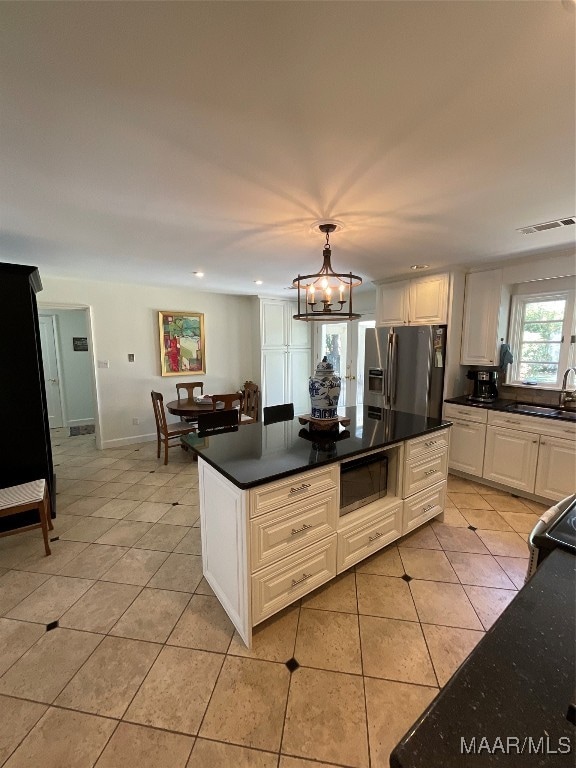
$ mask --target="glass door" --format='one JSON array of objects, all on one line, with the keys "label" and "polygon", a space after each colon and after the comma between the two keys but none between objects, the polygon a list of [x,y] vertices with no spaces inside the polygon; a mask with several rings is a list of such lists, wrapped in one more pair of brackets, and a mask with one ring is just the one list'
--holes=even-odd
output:
[{"label": "glass door", "polygon": [[325,356],[342,378],[342,385],[339,403],[339,407],[346,407],[362,405],[364,388],[363,382],[364,376],[364,340],[366,328],[375,326],[375,319],[363,319],[350,322],[334,323],[318,323],[316,327],[315,340],[315,364]]}]

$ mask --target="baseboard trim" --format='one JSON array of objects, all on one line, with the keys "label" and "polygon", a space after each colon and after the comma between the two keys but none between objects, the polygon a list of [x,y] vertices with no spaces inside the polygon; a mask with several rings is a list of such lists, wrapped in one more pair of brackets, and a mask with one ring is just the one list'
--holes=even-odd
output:
[{"label": "baseboard trim", "polygon": [[117,448],[143,442],[155,441],[157,438],[156,433],[140,435],[110,440],[102,440],[102,449],[113,448]]}]

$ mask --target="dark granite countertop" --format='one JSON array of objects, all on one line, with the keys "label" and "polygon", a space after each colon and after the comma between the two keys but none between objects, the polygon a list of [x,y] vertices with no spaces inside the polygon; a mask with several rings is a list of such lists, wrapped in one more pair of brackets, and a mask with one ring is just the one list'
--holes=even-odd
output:
[{"label": "dark granite countertop", "polygon": [[[392,752],[389,763],[392,768],[481,768],[496,766],[515,768],[574,768],[575,726],[566,719],[569,706],[575,701],[576,559],[573,554],[558,548],[547,558],[417,722]],[[476,754],[461,751],[461,738],[470,747],[476,736]],[[523,755],[515,753],[515,742],[506,742],[507,738],[519,738],[519,749],[524,745]],[[477,751],[484,736],[491,750]],[[505,752],[499,750],[497,738],[502,740]],[[541,753],[533,754],[539,744]]]},{"label": "dark granite countertop", "polygon": [[[518,415],[564,421],[576,421],[576,412],[560,412],[554,415],[530,412],[519,411],[515,409],[511,411],[511,406],[524,404],[522,403],[508,399],[500,398],[490,403],[484,403],[472,401],[466,396],[460,396],[452,398],[446,399],[444,403],[450,403],[488,410],[505,411],[514,413]],[[525,403],[525,405],[537,408],[539,403]],[[547,406],[542,403],[542,407],[558,408],[558,405],[553,405]]]},{"label": "dark granite countertop", "polygon": [[449,422],[417,415],[372,408],[352,408],[339,409],[339,415],[349,418],[351,423],[330,439],[325,437],[326,433],[311,433],[299,423],[297,416],[292,420],[264,426],[261,422],[239,426],[238,431],[217,435],[202,441],[192,434],[183,439],[194,451],[238,487],[246,489],[321,466],[341,461],[347,458],[390,445],[450,426]]}]

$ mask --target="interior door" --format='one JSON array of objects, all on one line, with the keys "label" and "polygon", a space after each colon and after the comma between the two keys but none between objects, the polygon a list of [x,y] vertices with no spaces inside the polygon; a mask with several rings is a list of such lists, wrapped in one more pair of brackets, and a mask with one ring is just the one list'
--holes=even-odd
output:
[{"label": "interior door", "polygon": [[62,404],[58,363],[56,351],[56,343],[54,323],[54,316],[39,316],[39,325],[47,403],[49,424],[49,428],[58,428],[63,426]]},{"label": "interior door", "polygon": [[361,406],[363,402],[364,386],[364,343],[366,327],[375,327],[375,320],[372,318],[347,322],[318,323],[315,341],[315,360],[317,364],[325,355],[342,378],[342,385],[339,403],[339,407]]}]

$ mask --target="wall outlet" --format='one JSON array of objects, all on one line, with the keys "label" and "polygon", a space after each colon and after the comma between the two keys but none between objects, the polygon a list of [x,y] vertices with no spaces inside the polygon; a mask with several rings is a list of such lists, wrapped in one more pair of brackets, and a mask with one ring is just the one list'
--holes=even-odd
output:
[{"label": "wall outlet", "polygon": [[98,368],[107,369],[111,366],[110,365],[109,360],[98,360]]},{"label": "wall outlet", "polygon": [[132,424],[135,425],[139,425],[140,423],[140,419],[138,417],[134,417],[132,420]]},{"label": "wall outlet", "polygon": [[132,364],[135,360],[135,355],[132,353],[128,353],[128,362],[132,362]]}]

